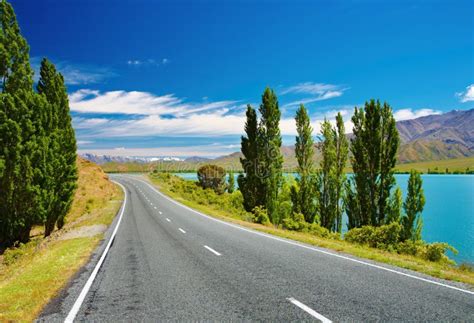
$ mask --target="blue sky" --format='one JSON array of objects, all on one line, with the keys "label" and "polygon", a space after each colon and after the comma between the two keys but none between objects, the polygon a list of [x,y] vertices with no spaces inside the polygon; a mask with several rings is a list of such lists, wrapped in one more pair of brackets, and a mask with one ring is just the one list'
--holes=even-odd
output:
[{"label": "blue sky", "polygon": [[474,6],[472,1],[213,1],[50,0],[42,1],[12,0],[23,33],[31,47],[32,64],[36,69],[42,56],[46,56],[55,63],[66,79],[80,151],[121,155],[217,156],[238,150],[243,129],[245,105],[249,102],[256,107],[265,86],[271,86],[277,92],[283,112],[281,126],[285,144],[293,144],[295,129],[293,115],[299,103],[304,101],[311,114],[313,127],[318,131],[320,121],[325,117],[332,118],[337,110],[343,112],[350,131],[350,117],[355,105],[359,106],[372,97],[391,103],[398,120],[457,109],[474,109]]}]

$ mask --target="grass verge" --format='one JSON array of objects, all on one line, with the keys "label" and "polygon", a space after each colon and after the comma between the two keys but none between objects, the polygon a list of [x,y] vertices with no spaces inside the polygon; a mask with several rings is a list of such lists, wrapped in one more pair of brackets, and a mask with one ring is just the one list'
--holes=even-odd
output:
[{"label": "grass verge", "polygon": [[[67,283],[74,274],[88,261],[91,254],[103,237],[103,233],[86,235],[89,228],[100,226],[105,227],[111,223],[121,205],[123,197],[122,189],[109,181],[107,177],[99,167],[85,160],[78,159],[79,176],[78,186],[72,208],[66,218],[67,223],[63,229],[55,232],[48,238],[43,238],[43,227],[37,227],[32,230],[31,241],[18,247],[6,250],[0,258],[0,321],[33,321],[40,313],[43,308]],[[73,235],[79,228],[81,228],[81,234]]]},{"label": "grass verge", "polygon": [[193,196],[199,196],[194,192],[182,192],[173,185],[174,181],[164,181],[158,176],[149,176],[150,181],[159,188],[161,192],[181,203],[194,209],[214,217],[249,228],[262,232],[312,245],[329,249],[355,256],[380,262],[423,273],[435,277],[453,281],[462,282],[474,287],[474,272],[468,267],[458,267],[445,263],[432,262],[409,255],[394,253],[357,244],[353,244],[343,240],[338,240],[325,238],[309,233],[292,231],[273,226],[268,226],[251,222],[246,217],[244,213],[237,211],[237,208],[231,206],[234,202],[209,200],[206,204],[201,200],[193,200]]}]

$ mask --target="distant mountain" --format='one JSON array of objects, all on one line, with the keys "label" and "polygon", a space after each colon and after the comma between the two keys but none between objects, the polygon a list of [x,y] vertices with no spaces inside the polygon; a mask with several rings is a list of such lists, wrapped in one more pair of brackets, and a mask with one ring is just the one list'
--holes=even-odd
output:
[{"label": "distant mountain", "polygon": [[474,109],[470,110],[454,110],[445,114],[431,115],[414,119],[397,122],[397,128],[399,132],[402,143],[399,152],[399,162],[425,161],[464,157],[469,157],[474,155]]},{"label": "distant mountain", "polygon": [[[474,109],[469,110],[454,110],[445,114],[431,115],[410,120],[398,121],[397,126],[401,139],[398,160],[402,163],[448,159],[474,156]],[[234,153],[213,159],[201,157],[191,157],[183,159],[175,157],[131,157],[99,156],[91,154],[82,154],[83,157],[99,164],[114,163],[148,163],[160,161],[168,162],[169,166],[178,169],[195,169],[201,164],[211,162],[229,169],[240,169],[240,159],[242,155],[239,151]],[[283,146],[281,150],[284,158],[284,168],[293,169],[297,164],[294,151],[294,146]],[[316,152],[314,161],[319,162],[321,155],[319,151],[319,144],[315,144]]]},{"label": "distant mountain", "polygon": [[213,159],[203,157],[195,156],[191,157],[189,157],[184,159],[185,162],[192,163],[199,163],[211,161]]},{"label": "distant mountain", "polygon": [[[456,110],[443,114],[426,116],[415,119],[396,122],[399,131],[401,142],[398,159],[400,163],[448,159],[474,156],[474,109],[469,110]],[[241,153],[237,152],[226,156],[220,157],[214,160],[215,163],[227,167],[238,167]],[[281,149],[285,162],[285,167],[290,168],[296,166],[296,161],[294,151],[294,146],[283,146]],[[319,145],[315,144],[316,151],[315,158],[316,163],[320,158]]]},{"label": "distant mountain", "polygon": [[163,162],[179,162],[185,160],[177,157],[147,157],[127,156],[125,157],[121,156],[99,155],[87,153],[83,153],[85,154],[80,154],[80,156],[99,165],[107,163],[150,163],[162,161]]}]

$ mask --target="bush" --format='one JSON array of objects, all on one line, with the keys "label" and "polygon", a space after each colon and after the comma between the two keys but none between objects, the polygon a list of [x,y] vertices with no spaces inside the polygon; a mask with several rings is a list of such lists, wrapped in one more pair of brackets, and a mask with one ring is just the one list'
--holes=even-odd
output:
[{"label": "bush", "polygon": [[222,167],[215,165],[208,164],[210,165],[205,165],[199,168],[197,173],[199,184],[202,188],[206,189],[209,188],[213,190],[217,193],[220,194],[224,193],[227,187],[226,180],[226,172]]},{"label": "bush", "polygon": [[428,244],[420,240],[415,241],[411,240],[401,241],[402,226],[396,222],[378,227],[367,226],[351,229],[345,234],[344,239],[349,242],[367,245],[371,247],[413,256],[417,256],[430,261],[437,262],[441,262],[454,263],[445,254],[448,249],[457,254],[457,249],[455,249],[447,243],[436,243]]},{"label": "bush", "polygon": [[424,258],[430,261],[437,262],[442,261],[440,260],[446,261],[450,261],[448,257],[445,254],[447,250],[449,250],[456,254],[459,252],[453,247],[446,243],[432,243],[430,244],[426,244],[424,250],[423,254]]},{"label": "bush", "polygon": [[383,249],[394,248],[399,241],[402,227],[398,222],[394,222],[387,225],[383,225],[378,227],[368,226],[364,226],[360,228],[355,228],[350,230],[345,234],[344,239],[349,242],[361,244],[366,244],[371,247]]},{"label": "bush", "polygon": [[289,230],[309,233],[316,236],[326,238],[333,239],[337,240],[340,239],[340,235],[338,233],[334,233],[316,223],[309,223],[305,221],[303,214],[299,213],[293,213],[291,217],[283,219],[282,224],[283,228]]},{"label": "bush", "polygon": [[294,231],[302,231],[308,227],[308,223],[304,220],[304,215],[300,213],[293,213],[291,217],[284,218],[282,222],[283,228]]},{"label": "bush", "polygon": [[254,216],[254,222],[266,225],[270,224],[270,221],[268,216],[267,211],[264,207],[260,206],[256,206],[253,210]]}]

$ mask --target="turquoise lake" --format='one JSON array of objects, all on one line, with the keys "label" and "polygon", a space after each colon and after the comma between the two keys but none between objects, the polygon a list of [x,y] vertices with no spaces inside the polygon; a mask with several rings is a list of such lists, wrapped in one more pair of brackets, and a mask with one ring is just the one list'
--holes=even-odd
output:
[{"label": "turquoise lake", "polygon": [[[423,221],[424,223],[422,235],[424,240],[430,242],[446,242],[453,246],[459,251],[459,255],[453,255],[450,251],[448,255],[458,263],[469,263],[474,264],[474,176],[470,175],[422,175],[423,183],[423,187],[425,192],[426,202],[423,214]],[[396,175],[397,183],[405,194],[409,175]],[[197,180],[197,173],[177,173],[177,175],[189,180]]]}]

